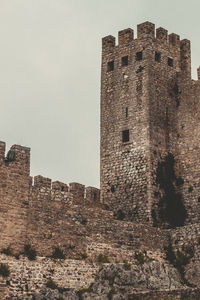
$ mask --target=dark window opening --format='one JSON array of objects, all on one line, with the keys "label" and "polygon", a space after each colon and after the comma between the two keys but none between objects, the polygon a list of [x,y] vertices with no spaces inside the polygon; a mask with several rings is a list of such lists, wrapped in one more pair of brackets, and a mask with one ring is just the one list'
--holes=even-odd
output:
[{"label": "dark window opening", "polygon": [[138,61],[142,60],[142,55],[143,57],[142,52],[141,50],[141,52],[137,52],[136,55],[136,60]]},{"label": "dark window opening", "polygon": [[128,64],[128,56],[124,56],[124,58],[123,56],[121,60],[122,62],[122,66],[127,66]]},{"label": "dark window opening", "polygon": [[200,203],[200,196],[198,199],[198,203]]},{"label": "dark window opening", "polygon": [[129,130],[125,130],[123,131],[122,132],[122,141],[124,142],[128,142],[129,140]]},{"label": "dark window opening", "polygon": [[107,68],[108,73],[109,72],[114,70],[114,61],[110,61],[109,63],[108,61]]},{"label": "dark window opening", "polygon": [[128,107],[126,107],[126,119],[128,116]]},{"label": "dark window opening", "polygon": [[173,59],[169,58],[168,59],[168,66],[173,67]]},{"label": "dark window opening", "polygon": [[95,191],[94,196],[94,200],[98,199],[97,198],[97,193]]},{"label": "dark window opening", "polygon": [[161,60],[161,54],[159,52],[155,52],[155,61],[160,62]]}]

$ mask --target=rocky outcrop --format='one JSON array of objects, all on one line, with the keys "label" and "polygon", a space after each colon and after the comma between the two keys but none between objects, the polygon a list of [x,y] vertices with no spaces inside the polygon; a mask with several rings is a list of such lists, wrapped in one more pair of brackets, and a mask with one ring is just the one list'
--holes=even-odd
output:
[{"label": "rocky outcrop", "polygon": [[157,261],[151,261],[140,265],[124,263],[125,264],[102,264],[93,283],[88,287],[77,290],[66,286],[65,288],[47,288],[45,285],[36,291],[33,290],[20,296],[5,299],[32,300],[42,300],[46,299],[51,300],[97,300],[105,300],[109,299],[118,300],[134,300],[171,299],[176,300],[190,299],[191,296],[193,300],[200,299],[200,289],[189,288],[182,283],[180,274],[174,267],[166,263],[162,263]]}]

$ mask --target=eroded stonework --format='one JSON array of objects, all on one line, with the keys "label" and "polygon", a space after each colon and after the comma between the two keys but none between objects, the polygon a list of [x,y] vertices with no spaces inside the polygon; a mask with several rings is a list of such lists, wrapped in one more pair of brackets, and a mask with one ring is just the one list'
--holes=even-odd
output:
[{"label": "eroded stonework", "polygon": [[190,41],[185,39],[181,40],[177,34],[169,34],[164,28],[157,28],[155,33],[155,25],[149,22],[138,25],[136,39],[131,28],[119,32],[117,46],[113,36],[108,36],[102,39],[102,66],[101,89],[101,201],[116,211],[120,210],[125,214],[127,219],[142,222],[149,222],[166,223],[166,218],[160,219],[159,206],[162,206],[162,199],[165,195],[165,190],[159,184],[157,177],[157,170],[159,165],[169,154],[173,156],[175,162],[174,169],[176,179],[167,190],[174,188],[173,194],[166,195],[177,201],[177,210],[179,210],[179,196],[187,211],[187,217],[180,225],[199,222],[200,218],[200,176],[198,175],[200,167],[200,129],[199,124],[200,78],[196,81],[191,79],[191,64]]},{"label": "eroded stonework", "polygon": [[[13,145],[6,155],[4,142],[0,142],[0,263],[10,267],[9,277],[0,279],[0,299],[87,299],[175,299],[180,300],[192,298],[199,299],[200,273],[200,151],[199,103],[200,99],[200,68],[197,81],[191,79],[191,67],[190,42],[179,38],[176,34],[169,34],[162,28],[155,29],[154,24],[146,22],[138,25],[137,38],[134,39],[133,30],[127,29],[119,32],[119,44],[115,46],[115,38],[111,36],[103,37],[102,60],[101,107],[101,190],[76,183],[67,184],[40,176],[30,177],[30,148]],[[36,261],[29,261],[25,256],[25,248],[36,250]],[[57,260],[52,258],[55,249],[59,249],[66,259]],[[53,279],[61,289],[51,289],[46,285],[48,279]],[[173,250],[173,257],[169,258],[169,249]],[[180,257],[185,264],[180,267],[179,263]],[[107,264],[103,266],[102,257]],[[0,277],[2,273],[0,264]],[[138,262],[137,255],[141,258]]]}]

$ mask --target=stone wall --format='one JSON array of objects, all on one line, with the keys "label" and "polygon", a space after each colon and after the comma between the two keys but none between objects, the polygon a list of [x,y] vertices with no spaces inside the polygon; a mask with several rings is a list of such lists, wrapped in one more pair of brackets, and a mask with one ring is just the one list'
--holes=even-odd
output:
[{"label": "stone wall", "polygon": [[[200,222],[200,197],[198,188],[200,179],[198,174],[200,166],[199,147],[200,142],[199,135],[200,130],[199,123],[200,81],[191,80],[191,58],[190,41],[181,39],[178,35],[173,33],[168,35],[167,29],[159,28],[155,29],[155,25],[150,22],[146,22],[137,26],[137,38],[134,38],[133,30],[129,28],[118,32],[118,45],[116,45],[114,36],[103,37],[102,44],[101,111],[101,201],[110,206],[115,212],[119,211],[124,213],[127,219],[142,222],[156,223],[160,226],[172,226],[160,212],[160,206],[163,199],[167,201],[171,198],[175,201],[182,201],[187,211],[187,218],[178,225]],[[173,189],[173,193],[165,189],[159,184],[157,176],[158,165],[170,154],[176,159],[174,169],[175,175],[173,181],[167,186],[168,190]],[[127,141],[123,141],[123,134],[124,130],[129,130],[129,137]],[[176,178],[181,178],[177,185]]]},{"label": "stone wall", "polygon": [[27,294],[36,293],[44,286],[45,286],[48,280],[49,279],[53,280],[58,286],[58,287],[71,288],[78,290],[89,287],[92,282],[94,282],[97,273],[100,267],[100,265],[96,263],[88,263],[84,261],[74,260],[54,260],[43,257],[37,257],[37,261],[29,261],[26,257],[22,257],[18,260],[13,257],[0,254],[0,262],[8,265],[10,270],[10,274],[8,278],[4,281],[4,285],[2,289],[5,292],[7,286],[7,296],[12,297],[19,296],[23,294]]},{"label": "stone wall", "polygon": [[[26,258],[22,256],[18,259],[0,253],[0,262],[6,264],[10,270],[9,276],[5,279],[1,278],[0,283],[0,296],[2,300],[9,299],[71,299],[75,300],[82,299],[109,299],[109,295],[112,295],[114,299],[186,299],[182,296],[195,297],[191,299],[199,299],[199,289],[191,288],[190,289],[181,282],[180,274],[174,267],[164,262],[160,262],[152,259],[142,264],[138,264],[135,260],[131,264],[123,263],[107,264],[93,263],[81,260],[55,260],[43,257],[39,257],[34,261],[30,261]],[[52,290],[48,290],[46,286],[50,279],[57,287],[57,291],[54,292],[55,287],[51,286]]]}]

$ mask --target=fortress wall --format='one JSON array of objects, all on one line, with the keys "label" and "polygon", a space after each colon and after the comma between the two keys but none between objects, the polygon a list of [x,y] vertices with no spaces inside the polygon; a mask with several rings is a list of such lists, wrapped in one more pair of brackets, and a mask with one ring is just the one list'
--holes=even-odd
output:
[{"label": "fortress wall", "polygon": [[12,146],[11,149],[14,159],[8,159],[5,155],[5,143],[0,142],[0,248],[5,248],[8,246],[15,247],[17,243],[17,248],[21,248],[24,243],[25,243],[27,226],[27,216],[29,204],[30,186],[30,179],[29,175],[30,169],[30,149],[28,148],[17,145]]},{"label": "fortress wall", "polygon": [[185,226],[169,231],[169,235],[173,246],[176,250],[182,250],[182,247],[185,246],[194,247],[195,251],[195,257],[198,261],[199,264],[200,262],[200,249],[199,245],[200,241],[200,225],[199,223],[197,224],[193,224]]},{"label": "fortress wall", "polygon": [[[89,287],[92,282],[94,282],[97,273],[100,267],[100,265],[96,263],[88,263],[84,261],[76,260],[54,260],[43,257],[38,257],[36,261],[30,261],[26,258],[22,257],[18,260],[12,257],[8,257],[2,254],[1,253],[0,258],[1,263],[8,264],[11,272],[9,278],[6,280],[9,280],[9,288],[6,289],[6,282],[4,282],[2,293],[4,292],[4,297],[0,299],[5,299],[5,296],[10,297],[18,297],[24,294],[38,291],[46,284],[47,280],[51,278],[59,287],[72,288],[78,290]],[[1,287],[0,292],[1,294]]]},{"label": "fortress wall", "polygon": [[176,158],[177,164],[177,170],[184,181],[184,183],[180,188],[186,207],[188,216],[187,223],[200,223],[200,178],[199,174],[200,166],[200,153],[199,149],[200,141],[200,109],[199,105],[200,99],[200,81],[188,81],[180,77],[179,79],[179,83],[181,94],[181,100],[179,109],[178,113],[177,132],[178,137],[177,148],[177,154]]},{"label": "fortress wall", "polygon": [[[180,36],[174,33],[170,34],[163,28],[157,28],[155,33],[155,25],[147,21],[137,26],[137,38],[134,38],[134,31],[129,28],[118,32],[118,46],[115,41],[115,37],[109,36],[102,38],[102,66],[101,89],[101,202],[108,204],[117,214],[117,210],[124,213],[129,220],[135,220],[139,222],[152,222],[152,209],[158,210],[159,198],[155,194],[162,196],[156,177],[158,165],[168,153],[172,153],[176,158],[179,154],[178,118],[182,119],[180,105],[185,92],[178,84],[178,77],[181,73],[182,82],[191,82],[191,61],[190,40],[180,40]],[[123,131],[129,129],[129,142],[123,142],[122,137]],[[192,218],[188,218],[189,223]]]}]

